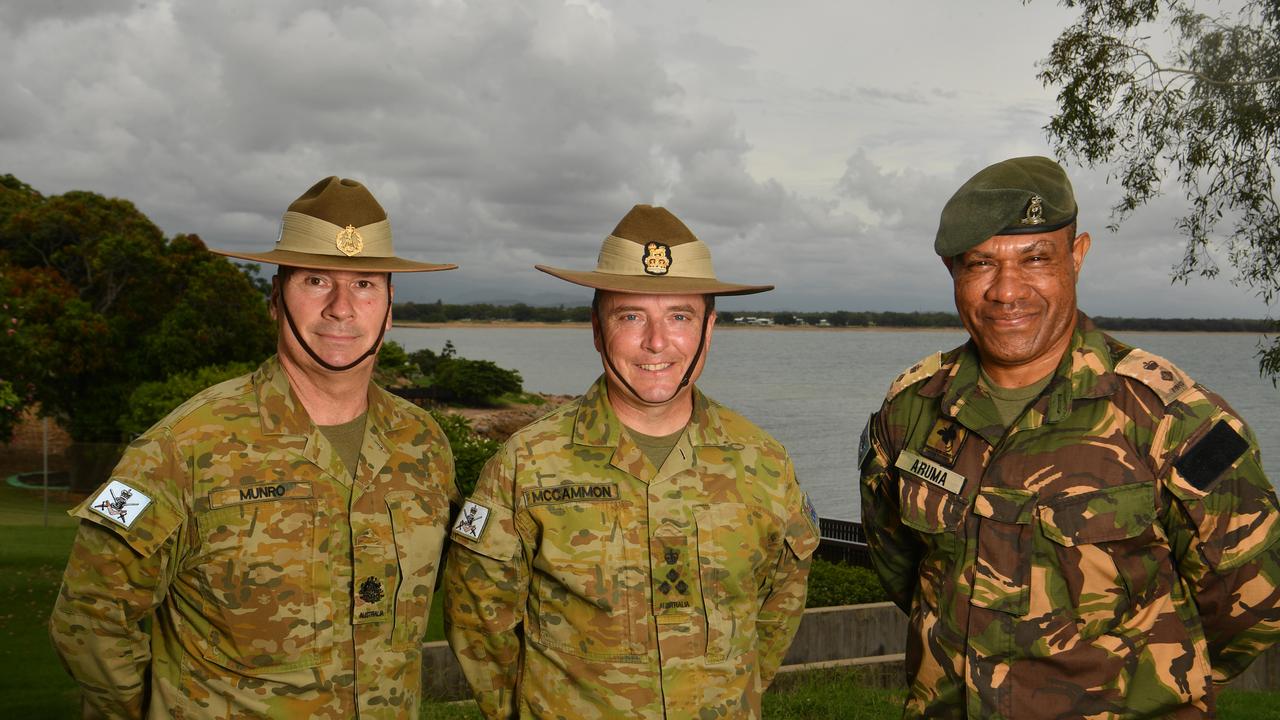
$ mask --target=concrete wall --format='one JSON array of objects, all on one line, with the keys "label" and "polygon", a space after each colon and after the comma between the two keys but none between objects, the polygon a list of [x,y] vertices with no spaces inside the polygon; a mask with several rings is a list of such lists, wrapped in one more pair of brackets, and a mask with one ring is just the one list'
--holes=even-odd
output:
[{"label": "concrete wall", "polygon": [[[816,669],[858,667],[866,670],[869,683],[885,687],[902,687],[905,681],[903,660],[906,632],[906,617],[891,602],[807,609],[793,644],[785,658],[778,682],[785,682],[784,676]],[[459,667],[445,641],[424,644],[423,680],[425,696],[435,699],[448,700],[466,698],[469,692]],[[1244,690],[1280,690],[1280,647],[1273,647],[1254,662],[1249,669],[1232,683],[1232,687]]]}]

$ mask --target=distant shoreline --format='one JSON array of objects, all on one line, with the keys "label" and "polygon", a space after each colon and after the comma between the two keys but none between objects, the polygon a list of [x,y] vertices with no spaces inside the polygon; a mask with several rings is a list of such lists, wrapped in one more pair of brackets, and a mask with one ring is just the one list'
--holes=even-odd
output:
[{"label": "distant shoreline", "polygon": [[[781,330],[792,332],[851,332],[863,332],[876,331],[905,333],[943,331],[965,332],[963,328],[941,326],[923,327],[875,326],[838,326],[826,327],[811,325],[751,325],[732,323],[725,323],[716,325],[718,330],[727,329],[749,331]],[[580,322],[490,321],[424,322],[408,321],[393,321],[393,327],[412,329],[451,329],[455,328],[500,329],[520,328],[547,329],[567,328],[574,329],[590,329],[590,323]],[[1104,332],[1113,333],[1204,334],[1238,334],[1261,335],[1266,333],[1247,330],[1138,330],[1102,328]]]}]

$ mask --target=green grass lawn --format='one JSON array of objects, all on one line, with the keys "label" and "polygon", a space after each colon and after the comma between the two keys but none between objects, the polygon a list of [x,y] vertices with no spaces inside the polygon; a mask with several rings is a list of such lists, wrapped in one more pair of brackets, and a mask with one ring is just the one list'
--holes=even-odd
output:
[{"label": "green grass lawn", "polygon": [[5,717],[24,718],[68,718],[78,715],[79,702],[75,685],[64,671],[51,646],[47,630],[48,619],[75,532],[75,522],[64,513],[70,503],[60,494],[50,501],[49,527],[43,527],[43,501],[40,493],[11,488],[0,478],[0,695]]}]

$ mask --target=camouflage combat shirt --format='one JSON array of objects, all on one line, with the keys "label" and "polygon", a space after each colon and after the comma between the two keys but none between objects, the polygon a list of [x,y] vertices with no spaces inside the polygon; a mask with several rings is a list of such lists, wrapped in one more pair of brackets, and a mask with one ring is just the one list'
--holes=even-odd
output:
[{"label": "camouflage combat shirt", "polygon": [[816,518],[799,488],[786,450],[758,427],[695,391],[692,420],[661,468],[653,466],[613,413],[602,378],[583,396],[517,432],[487,465],[455,524],[445,574],[445,630],[484,714],[490,718],[758,718],[760,697],[779,665],[803,614],[810,557],[817,544]]},{"label": "camouflage combat shirt", "polygon": [[1228,681],[1277,638],[1280,627],[1280,515],[1252,432],[1224,401],[1160,357],[1121,344],[1100,332],[1082,313],[1069,350],[1045,390],[1006,432],[990,399],[978,387],[978,359],[971,344],[927,358],[900,375],[864,435],[862,458],[862,518],[877,571],[894,601],[909,615],[906,661],[909,684],[906,717],[995,718],[1198,718],[1214,713],[1215,684]]},{"label": "camouflage combat shirt", "polygon": [[420,647],[452,504],[461,502],[453,482],[453,461],[446,439],[428,414],[371,384],[365,436],[354,479],[293,394],[283,369],[273,357],[253,373],[206,389],[177,409],[131,444],[105,487],[71,512],[82,520],[50,623],[55,647],[92,706],[109,718],[418,718],[421,674]]}]

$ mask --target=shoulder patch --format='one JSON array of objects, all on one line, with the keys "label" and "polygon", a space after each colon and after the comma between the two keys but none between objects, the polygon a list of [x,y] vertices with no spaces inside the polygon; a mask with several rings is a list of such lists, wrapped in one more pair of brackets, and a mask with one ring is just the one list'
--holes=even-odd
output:
[{"label": "shoulder patch", "polygon": [[127,529],[131,528],[133,524],[152,502],[150,497],[118,480],[112,479],[101,491],[87,507],[96,513]]},{"label": "shoulder patch", "polygon": [[1184,455],[1173,464],[1184,478],[1199,490],[1207,492],[1217,478],[1248,450],[1250,444],[1226,422],[1221,420]]},{"label": "shoulder patch", "polygon": [[936,352],[916,362],[903,371],[891,384],[885,398],[886,402],[891,400],[908,387],[936,373],[942,367],[942,352]]},{"label": "shoulder patch", "polygon": [[473,540],[479,540],[485,529],[490,511],[487,507],[468,500],[462,509],[453,528],[453,532]]},{"label": "shoulder patch", "polygon": [[1195,383],[1192,378],[1165,358],[1135,347],[1115,367],[1116,374],[1134,379],[1150,388],[1166,406],[1193,387]]}]

